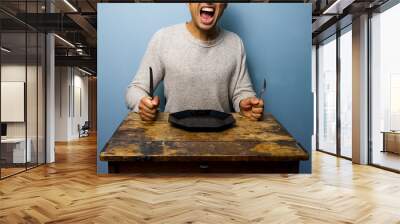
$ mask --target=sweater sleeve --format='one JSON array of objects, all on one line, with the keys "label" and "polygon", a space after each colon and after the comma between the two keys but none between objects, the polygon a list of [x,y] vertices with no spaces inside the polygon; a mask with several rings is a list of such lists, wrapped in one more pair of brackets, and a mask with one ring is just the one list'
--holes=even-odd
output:
[{"label": "sweater sleeve", "polygon": [[241,53],[240,58],[240,62],[231,80],[230,88],[233,89],[232,98],[232,102],[234,109],[236,112],[240,112],[240,109],[239,104],[241,100],[249,97],[253,97],[256,95],[253,89],[250,77],[248,71],[246,63],[246,55],[243,43],[239,38],[240,44],[240,49]]},{"label": "sweater sleeve", "polygon": [[159,31],[154,34],[149,43],[136,74],[133,79],[128,86],[125,97],[126,105],[129,109],[135,112],[139,112],[139,108],[140,101],[143,97],[148,96],[150,92],[150,84],[149,67],[152,67],[153,75],[154,89],[156,88],[164,76],[164,67],[161,58],[161,32]]}]

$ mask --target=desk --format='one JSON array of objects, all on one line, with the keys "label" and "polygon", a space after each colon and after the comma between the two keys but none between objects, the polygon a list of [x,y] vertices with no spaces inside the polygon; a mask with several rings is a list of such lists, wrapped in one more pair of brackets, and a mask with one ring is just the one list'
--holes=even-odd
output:
[{"label": "desk", "polygon": [[236,121],[235,127],[221,132],[189,132],[171,126],[168,122],[168,113],[159,113],[156,121],[152,122],[141,121],[139,115],[131,112],[116,131],[99,156],[101,161],[108,161],[109,173],[136,172],[171,172],[175,171],[182,172],[189,172],[201,170],[220,172],[274,172],[297,173],[300,160],[308,160],[309,156],[306,151],[302,149],[283,127],[279,124],[271,114],[265,115],[264,120],[257,122],[251,121],[237,113],[233,114]]},{"label": "desk", "polygon": [[[6,139],[1,139],[2,148],[2,152],[1,154],[3,159],[5,159],[6,163],[12,163],[16,164],[28,162],[31,162],[31,140],[32,139],[28,138],[27,139],[28,144],[25,144],[25,138],[4,138]],[[25,145],[27,145],[26,150],[25,152]],[[27,161],[25,161],[26,159],[27,157]]]},{"label": "desk", "polygon": [[383,151],[381,152],[390,152],[398,154],[400,154],[400,131],[385,131],[387,132],[382,132],[383,134]]}]

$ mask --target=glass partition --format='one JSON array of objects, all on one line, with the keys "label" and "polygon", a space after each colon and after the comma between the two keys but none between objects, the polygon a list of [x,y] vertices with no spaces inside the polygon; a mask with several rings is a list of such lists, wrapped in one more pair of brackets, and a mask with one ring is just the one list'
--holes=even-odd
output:
[{"label": "glass partition", "polygon": [[324,41],[320,43],[317,52],[318,58],[317,62],[318,68],[317,76],[318,80],[317,108],[318,122],[317,121],[318,128],[317,149],[326,152],[349,159],[352,157],[352,66],[352,26],[349,25]]},{"label": "glass partition", "polygon": [[399,4],[379,14],[374,15],[371,20],[371,37],[372,43],[371,56],[372,60],[371,85],[371,103],[370,119],[371,123],[370,127],[371,139],[372,143],[371,147],[371,160],[372,164],[400,171],[400,65],[399,61],[400,43],[399,20],[400,22],[400,4]]},{"label": "glass partition", "polygon": [[26,170],[26,162],[30,162],[31,155],[31,151],[27,150],[26,133],[26,96],[26,76],[27,72],[26,59],[27,54],[26,49],[26,32],[14,33],[1,33],[1,45],[2,49],[1,64],[1,103],[0,107],[1,111],[1,120],[2,132],[0,149],[1,151],[1,175],[4,177]]},{"label": "glass partition", "polygon": [[317,149],[331,153],[336,154],[336,84],[336,36],[333,36],[319,45],[318,50],[318,120],[318,147]]},{"label": "glass partition", "polygon": [[[0,88],[1,92],[0,103],[1,136],[0,153],[0,178],[4,178],[36,166],[45,163],[45,61],[46,58],[45,49],[46,40],[45,34],[31,26],[17,19],[11,14],[6,14],[0,11],[0,45],[1,49],[0,66]],[[43,11],[44,1],[18,1],[17,3],[15,2],[1,2],[0,6],[11,7],[16,9],[16,13],[39,13]]]},{"label": "glass partition", "polygon": [[26,101],[27,121],[27,150],[32,152],[30,154],[31,159],[27,164],[28,168],[32,167],[37,165],[38,155],[38,143],[37,139],[38,115],[37,111],[38,101],[37,102],[38,94],[37,82],[38,76],[38,65],[37,67],[38,59],[38,50],[37,48],[38,36],[36,32],[28,32],[27,35],[27,53],[28,51],[27,60],[27,97]]}]

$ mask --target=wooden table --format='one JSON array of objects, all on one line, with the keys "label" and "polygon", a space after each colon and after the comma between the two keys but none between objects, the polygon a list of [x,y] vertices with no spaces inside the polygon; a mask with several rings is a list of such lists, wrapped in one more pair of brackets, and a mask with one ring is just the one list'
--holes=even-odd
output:
[{"label": "wooden table", "polygon": [[141,121],[139,115],[135,113],[130,113],[111,138],[100,155],[100,160],[108,162],[110,173],[131,172],[221,172],[292,173],[297,173],[299,169],[299,160],[309,160],[307,152],[303,150],[282,126],[276,120],[272,115],[267,114],[262,121],[251,121],[239,114],[233,114],[236,121],[235,127],[219,132],[189,132],[171,126],[168,122],[168,113],[159,113],[156,121],[152,122]]},{"label": "wooden table", "polygon": [[382,152],[389,152],[393,153],[400,154],[400,131],[384,131],[383,134],[383,148]]}]

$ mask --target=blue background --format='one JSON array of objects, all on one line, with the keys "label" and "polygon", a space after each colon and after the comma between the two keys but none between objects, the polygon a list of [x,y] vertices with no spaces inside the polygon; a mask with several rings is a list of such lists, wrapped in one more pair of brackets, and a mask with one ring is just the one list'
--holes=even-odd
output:
[{"label": "blue background", "polygon": [[[311,173],[311,143],[313,128],[313,96],[311,90],[311,4],[300,4],[230,3],[221,20],[222,27],[238,34],[243,40],[247,55],[247,63],[254,87],[258,91],[261,87],[263,78],[267,78],[267,91],[264,98],[266,105],[266,111],[271,112],[278,120],[310,154],[310,160],[301,163],[300,171],[304,173]],[[169,4],[140,3],[132,4],[109,4],[103,3],[98,5],[98,124],[97,151],[98,155],[128,113],[125,103],[125,90],[136,72],[151,36],[160,28],[190,20],[190,15],[186,4],[173,3]],[[98,160],[97,173],[107,173],[107,163]],[[163,92],[162,88],[158,88],[158,95]]]}]

